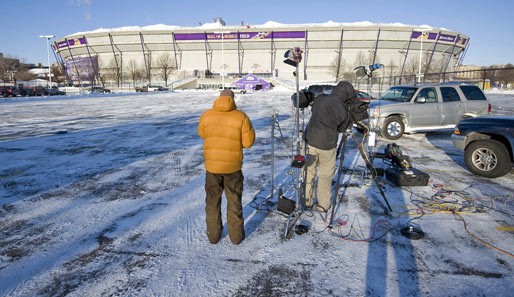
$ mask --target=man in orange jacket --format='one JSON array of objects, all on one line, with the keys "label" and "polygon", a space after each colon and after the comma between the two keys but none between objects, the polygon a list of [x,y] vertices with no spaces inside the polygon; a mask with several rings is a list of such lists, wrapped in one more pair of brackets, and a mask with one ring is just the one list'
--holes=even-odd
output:
[{"label": "man in orange jacket", "polygon": [[206,181],[205,185],[206,197],[206,213],[207,235],[210,242],[214,244],[219,241],[222,231],[221,206],[221,197],[224,189],[227,200],[227,221],[229,237],[233,244],[238,244],[245,238],[244,221],[242,210],[243,175],[241,170],[243,157],[243,148],[250,148],[255,140],[255,133],[250,120],[244,112],[236,109],[233,91],[224,89],[215,101],[212,108],[204,112],[199,120],[198,133],[204,141],[203,153],[206,171]]}]

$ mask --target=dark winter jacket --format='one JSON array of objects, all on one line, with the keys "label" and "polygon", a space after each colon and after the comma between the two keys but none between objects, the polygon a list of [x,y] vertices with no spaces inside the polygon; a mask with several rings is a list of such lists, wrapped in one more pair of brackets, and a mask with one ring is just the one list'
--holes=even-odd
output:
[{"label": "dark winter jacket", "polygon": [[345,102],[355,98],[353,85],[346,81],[342,81],[334,88],[331,95],[319,95],[314,101],[312,109],[312,115],[307,126],[304,136],[305,141],[311,146],[325,150],[336,148],[339,134],[344,132],[349,126],[351,122]]}]

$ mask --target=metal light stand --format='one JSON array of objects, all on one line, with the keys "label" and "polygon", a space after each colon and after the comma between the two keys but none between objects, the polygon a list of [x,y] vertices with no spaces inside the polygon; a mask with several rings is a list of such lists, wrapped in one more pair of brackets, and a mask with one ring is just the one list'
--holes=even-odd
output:
[{"label": "metal light stand", "polygon": [[259,204],[259,209],[262,205],[262,204],[274,198],[274,191],[275,187],[274,183],[275,175],[275,161],[274,163],[275,155],[275,126],[277,126],[279,130],[281,138],[283,139],[283,135],[280,126],[278,119],[278,114],[274,113],[271,116],[272,121],[271,130],[271,169],[270,196],[269,196],[260,203]]},{"label": "metal light stand", "polygon": [[271,136],[272,137],[271,142],[272,151],[271,170],[271,187],[270,198],[273,199],[274,195],[274,161],[275,151],[274,147],[275,131],[275,124],[278,120],[277,121],[277,116],[274,112],[272,115],[272,119]]},{"label": "metal light stand", "polygon": [[[284,236],[285,239],[290,230],[289,225],[290,227],[292,217],[296,217],[292,225],[294,224],[300,215],[303,211],[303,208],[300,201],[301,181],[300,175],[301,173],[301,168],[295,168],[294,171],[296,204],[295,211],[288,216]],[[301,140],[299,132],[300,132],[299,119],[299,95],[299,78],[298,74],[299,68],[298,62],[296,65],[295,77],[296,83],[296,98],[295,121],[295,127],[296,149],[296,155],[299,155],[301,150]]]},{"label": "metal light stand", "polygon": [[[299,64],[302,58],[301,55],[302,51],[298,46],[296,48],[286,51],[285,56],[286,60],[284,60],[285,63],[290,65],[295,66],[295,72],[293,73],[295,77],[296,87],[296,93],[295,126],[295,132],[294,130],[296,141],[296,156],[299,156],[301,151],[300,123],[300,112],[299,101],[300,97],[299,76]],[[294,225],[296,221],[300,216],[303,211],[303,206],[301,202],[301,172],[302,168],[295,167],[294,173],[295,187],[295,195],[296,197],[295,210],[288,216],[284,236],[285,239],[290,230],[290,224]],[[294,222],[290,222],[292,218],[294,218]]]}]

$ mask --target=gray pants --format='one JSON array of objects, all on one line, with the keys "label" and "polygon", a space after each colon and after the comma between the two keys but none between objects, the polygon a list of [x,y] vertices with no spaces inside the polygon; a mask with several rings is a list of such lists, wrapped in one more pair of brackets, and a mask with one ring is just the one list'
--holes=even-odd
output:
[{"label": "gray pants", "polygon": [[315,198],[316,182],[316,178],[318,175],[317,192],[317,209],[322,211],[329,209],[331,205],[332,189],[332,181],[335,173],[336,163],[336,157],[337,149],[325,150],[320,149],[307,145],[306,165],[306,181],[305,202],[307,207],[313,206]]}]

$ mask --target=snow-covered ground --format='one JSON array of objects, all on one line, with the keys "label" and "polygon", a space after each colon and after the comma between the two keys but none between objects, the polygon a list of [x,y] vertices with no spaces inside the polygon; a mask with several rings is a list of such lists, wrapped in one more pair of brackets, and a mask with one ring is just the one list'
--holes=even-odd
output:
[{"label": "snow-covered ground", "polygon": [[[277,114],[283,140],[276,125],[274,183],[291,198],[293,184],[289,155],[294,118],[289,91],[283,89],[235,96],[238,107],[249,115],[257,133],[256,145],[245,152],[243,171],[245,178],[243,202],[247,238],[238,246],[232,245],[225,232],[219,244],[210,245],[205,235],[204,192],[204,172],[201,140],[197,135],[197,123],[202,112],[211,107],[217,92],[175,92],[156,94],[122,94],[7,100],[0,104],[0,296],[377,296],[511,296],[514,289],[514,258],[474,239],[470,234],[508,253],[514,253],[514,233],[498,227],[514,227],[514,173],[497,179],[487,179],[471,174],[464,165],[463,152],[453,148],[449,131],[413,134],[396,141],[418,168],[430,174],[429,186],[398,188],[380,178],[383,190],[394,211],[391,217],[383,214],[384,202],[376,186],[368,180],[360,180],[365,163],[355,151],[355,141],[349,141],[345,158],[343,182],[361,185],[344,189],[344,198],[336,211],[334,228],[328,229],[319,213],[304,212],[298,221],[311,227],[305,235],[290,234],[284,239],[286,218],[274,210],[276,198],[269,200],[271,177],[271,139],[272,115]],[[495,114],[514,114],[512,93],[492,92],[488,94]],[[399,232],[409,221],[427,234],[422,240],[410,240]],[[376,167],[386,167],[379,161],[375,161]]]}]

